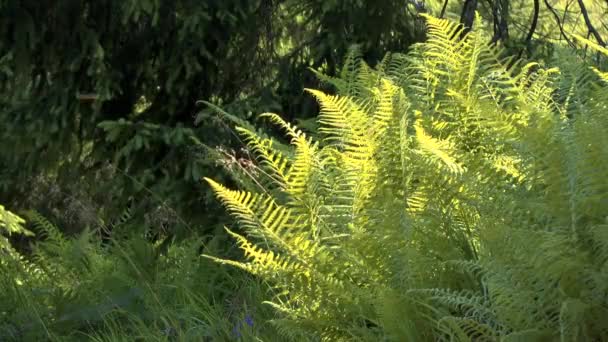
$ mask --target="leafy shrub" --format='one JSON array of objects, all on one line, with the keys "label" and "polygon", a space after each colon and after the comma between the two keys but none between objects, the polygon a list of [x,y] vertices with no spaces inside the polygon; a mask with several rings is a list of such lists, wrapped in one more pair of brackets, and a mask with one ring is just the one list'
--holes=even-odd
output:
[{"label": "leafy shrub", "polygon": [[524,63],[503,57],[500,48],[486,45],[490,38],[475,30],[461,39],[462,26],[427,16],[428,42],[416,45],[408,55],[390,54],[373,70],[354,55],[348,60],[341,78],[321,77],[338,89],[336,96],[309,89],[320,105],[318,140],[314,140],[273,113],[262,115],[286,131],[294,149],[289,154],[274,148],[275,141],[246,128],[239,129],[258,158],[259,173],[255,183],[262,185],[257,191],[233,191],[212,180],[206,179],[246,234],[227,229],[247,257],[243,262],[208,256],[218,262],[239,267],[271,283],[277,291],[268,303],[282,314],[274,323],[288,336],[300,332],[325,340],[498,340],[600,340],[608,336],[607,313],[608,209],[608,149],[605,87],[597,79],[606,75],[583,69],[577,74],[560,74],[559,68],[546,68],[536,63]]}]

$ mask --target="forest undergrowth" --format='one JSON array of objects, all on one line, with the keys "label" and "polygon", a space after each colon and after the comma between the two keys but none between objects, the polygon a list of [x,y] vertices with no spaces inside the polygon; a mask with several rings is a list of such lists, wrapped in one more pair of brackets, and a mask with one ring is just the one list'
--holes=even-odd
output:
[{"label": "forest undergrowth", "polygon": [[[427,40],[412,47],[407,53],[390,53],[375,67],[368,66],[354,46],[337,78],[317,72],[317,76],[335,91],[305,90],[320,106],[316,123],[301,129],[274,113],[260,115],[286,135],[278,138],[214,106],[218,116],[233,126],[252,158],[231,169],[238,185],[229,187],[211,178],[204,178],[234,220],[224,235],[196,236],[180,241],[155,240],[138,221],[132,221],[129,209],[110,226],[99,224],[112,235],[101,243],[94,228],[68,237],[57,226],[35,211],[12,213],[0,206],[0,272],[0,341],[525,341],[608,341],[608,153],[608,75],[578,51],[556,48],[552,59],[546,63],[520,60],[507,54],[499,45],[489,45],[490,38],[483,30],[463,31],[463,25],[426,15]],[[577,40],[600,59],[608,57],[608,49],[579,36]],[[37,237],[29,249],[12,247],[12,240]]]}]

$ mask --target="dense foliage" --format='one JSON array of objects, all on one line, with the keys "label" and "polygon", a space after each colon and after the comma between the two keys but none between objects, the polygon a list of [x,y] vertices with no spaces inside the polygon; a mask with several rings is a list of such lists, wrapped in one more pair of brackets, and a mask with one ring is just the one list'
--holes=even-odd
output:
[{"label": "dense foliage", "polygon": [[327,1],[305,0],[241,1],[24,1],[0,0],[0,103],[0,323],[0,341],[136,341],[301,341],[305,340],[596,341],[606,340],[608,236],[607,127],[607,3],[597,0],[467,1]]},{"label": "dense foliage", "polygon": [[[4,276],[0,279],[0,340],[5,341],[39,341],[46,340],[79,341],[85,340],[104,341],[163,340],[177,338],[187,341],[203,341],[234,340],[237,334],[248,336],[255,332],[261,338],[274,332],[264,321],[266,309],[255,300],[265,292],[264,288],[246,277],[236,277],[226,270],[200,259],[197,252],[200,241],[194,241],[170,248],[162,255],[144,239],[129,233],[128,215],[118,228],[126,234],[112,246],[101,248],[89,231],[74,239],[65,238],[59,229],[34,211],[26,215],[36,234],[45,240],[36,245],[29,256],[20,255],[17,251],[1,246],[0,270]],[[243,322],[252,320],[255,316],[255,326],[251,327]],[[207,244],[207,250],[216,250],[213,244]]]},{"label": "dense foliage", "polygon": [[[237,266],[271,282],[277,292],[269,303],[284,316],[274,322],[287,335],[299,331],[328,340],[461,340],[599,340],[608,336],[606,270],[608,251],[606,202],[608,195],[605,131],[608,127],[604,86],[593,72],[580,68],[577,75],[559,74],[558,68],[544,68],[534,63],[517,66],[501,58],[500,50],[487,46],[488,37],[473,31],[460,41],[462,26],[430,17],[428,42],[415,46],[409,55],[389,55],[374,71],[354,58],[346,66],[346,78],[328,79],[340,92],[336,97],[312,89],[310,93],[320,102],[319,131],[322,140],[316,142],[275,114],[264,115],[286,131],[296,149],[290,157],[273,148],[273,140],[259,138],[251,131],[241,130],[258,156],[262,173],[273,185],[255,193],[230,190],[212,180],[207,179],[247,236],[228,230],[245,254],[246,262],[212,258],[222,263]],[[575,82],[563,90],[554,88],[563,77],[573,77]]]},{"label": "dense foliage", "polygon": [[[422,27],[402,0],[358,2],[352,7],[349,1],[184,1],[130,0],[126,1],[4,1],[0,3],[0,87],[2,102],[0,137],[1,197],[16,210],[34,208],[61,222],[62,229],[75,232],[117,216],[137,198],[137,217],[167,207],[210,232],[221,215],[210,194],[199,180],[203,174],[230,179],[214,164],[228,156],[215,150],[216,146],[239,146],[230,130],[198,100],[211,101],[243,119],[263,110],[285,111],[291,118],[312,116],[316,111],[314,102],[302,95],[303,84],[314,85],[315,79],[307,68],[322,68],[332,74],[352,43],[365,45],[368,61],[373,61],[390,49],[402,50],[419,38]],[[68,220],[65,211],[88,212]],[[186,229],[178,224],[172,225],[175,232]],[[243,158],[237,151],[229,157]]]},{"label": "dense foliage", "polygon": [[[576,46],[572,32],[606,41],[606,2],[587,0],[584,8],[573,1],[546,0],[538,10],[527,1],[444,1],[436,0],[328,1],[304,0],[242,1],[169,1],[151,0],[107,1],[23,1],[7,0],[0,2],[0,88],[2,99],[0,138],[1,198],[15,210],[35,209],[61,223],[61,229],[71,233],[80,231],[86,226],[96,226],[99,219],[107,222],[132,205],[141,221],[150,224],[143,215],[154,216],[158,222],[164,215],[156,211],[172,211],[207,232],[223,220],[219,208],[199,178],[205,174],[229,183],[232,178],[215,165],[218,159],[247,159],[232,131],[198,100],[210,101],[242,119],[253,120],[253,113],[279,111],[288,122],[312,118],[319,108],[301,89],[321,87],[309,67],[334,77],[351,44],[359,44],[363,60],[374,66],[388,51],[404,51],[413,43],[423,40],[424,24],[417,14],[430,12],[472,25],[472,14],[476,9],[485,19],[483,28],[493,32],[491,42],[500,41],[515,55],[544,59],[554,55],[555,42]],[[184,226],[172,218],[170,234],[190,235]],[[590,22],[579,19],[586,12]]]}]

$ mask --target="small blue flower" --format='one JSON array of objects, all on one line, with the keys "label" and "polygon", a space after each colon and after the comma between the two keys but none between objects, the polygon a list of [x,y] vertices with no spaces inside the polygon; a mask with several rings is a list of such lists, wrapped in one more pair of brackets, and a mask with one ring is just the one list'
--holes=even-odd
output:
[{"label": "small blue flower", "polygon": [[241,336],[240,329],[242,325],[243,327],[243,322],[249,326],[253,328],[254,322],[253,318],[249,315],[247,314],[244,319],[245,320],[236,323],[233,328],[233,334],[238,338],[242,337]]},{"label": "small blue flower", "polygon": [[245,317],[245,323],[251,327],[253,327],[254,323],[253,318],[251,316],[247,315]]}]

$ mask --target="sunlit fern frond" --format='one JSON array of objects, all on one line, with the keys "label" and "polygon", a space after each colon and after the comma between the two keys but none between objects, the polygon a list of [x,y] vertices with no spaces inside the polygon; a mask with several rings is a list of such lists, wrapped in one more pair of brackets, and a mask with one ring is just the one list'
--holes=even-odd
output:
[{"label": "sunlit fern frond", "polygon": [[285,239],[294,223],[291,219],[291,213],[289,209],[283,206],[277,204],[273,198],[267,195],[254,194],[244,191],[237,191],[228,189],[212,180],[205,178],[222,202],[232,214],[237,218],[240,225],[250,234],[264,241],[268,248],[274,247],[276,248],[289,249],[290,245]]},{"label": "sunlit fern frond", "polygon": [[[341,79],[326,79],[338,87],[338,95],[309,90],[320,105],[319,134],[322,139],[317,143],[277,116],[267,116],[286,131],[293,149],[284,163],[274,156],[271,141],[251,138],[268,167],[283,180],[280,195],[256,194],[229,190],[208,180],[213,189],[247,234],[231,234],[245,253],[247,263],[227,262],[269,279],[278,292],[271,304],[290,324],[321,339],[348,340],[415,339],[481,341],[536,339],[601,340],[608,328],[599,317],[606,313],[608,290],[608,237],[605,233],[608,197],[606,102],[596,97],[604,91],[590,75],[565,76],[556,68],[505,58],[503,50],[488,45],[485,33],[474,30],[464,35],[461,24],[426,16],[429,41],[413,46],[408,55],[389,54],[374,70],[357,58],[348,60]],[[408,313],[407,323],[399,327],[395,321]],[[390,305],[388,296],[393,296],[403,309]]]},{"label": "sunlit fern frond", "polygon": [[318,101],[321,107],[321,111],[319,117],[319,121],[321,125],[320,132],[324,134],[326,142],[346,151],[350,157],[354,159],[365,160],[373,149],[372,142],[366,139],[370,128],[369,118],[365,109],[348,97],[344,96],[334,96],[328,95],[316,90],[308,90]]},{"label": "sunlit fern frond", "polygon": [[268,171],[269,178],[281,188],[285,187],[286,183],[286,171],[288,164],[288,158],[274,148],[273,147],[275,144],[273,139],[264,138],[260,137],[253,132],[237,126],[236,131],[241,134],[250,149],[260,160],[261,166]]},{"label": "sunlit fern frond", "polygon": [[363,68],[367,67],[362,61],[362,53],[359,45],[352,45],[347,54],[341,70],[337,76],[328,76],[317,70],[311,69],[311,70],[321,82],[328,84],[334,87],[338,94],[346,96],[356,96],[361,94],[361,91],[367,91],[365,87],[361,84],[360,80],[365,78]]},{"label": "sunlit fern frond", "polygon": [[297,261],[282,257],[271,250],[267,250],[257,247],[246,238],[226,228],[229,235],[235,238],[238,246],[243,251],[245,258],[249,261],[245,263],[222,259],[206,255],[204,256],[220,263],[238,267],[254,274],[268,277],[281,272],[296,272],[302,267]]},{"label": "sunlit fern frond", "polygon": [[319,167],[316,152],[319,146],[315,143],[301,131],[292,125],[286,122],[279,116],[275,114],[266,113],[261,116],[270,119],[270,121],[284,129],[291,140],[291,144],[295,147],[292,157],[288,166],[285,157],[281,157],[279,161],[274,161],[276,171],[281,173],[281,177],[284,181],[284,188],[287,193],[296,198],[300,198],[305,195],[308,191],[309,180],[316,167]]},{"label": "sunlit fern frond", "polygon": [[539,64],[534,62],[530,62],[522,67],[521,71],[515,77],[521,95],[524,103],[537,111],[546,112],[558,112],[558,107],[553,96],[554,86],[560,69],[555,68],[541,68]]},{"label": "sunlit fern frond", "polygon": [[[337,203],[330,210],[337,210],[342,212],[342,208],[350,207],[349,211],[356,214],[367,198],[376,174],[376,164],[372,162],[378,144],[373,135],[374,128],[367,108],[360,106],[349,97],[331,96],[315,90],[308,90],[319,102],[321,109],[319,116],[320,132],[325,135],[325,140],[329,147],[337,152],[326,161],[334,171],[334,190],[337,196],[345,200],[345,203]],[[349,215],[345,212],[340,215]]]},{"label": "sunlit fern frond", "polygon": [[[608,48],[601,45],[591,40],[575,34],[575,35],[572,36],[587,46],[606,57],[608,57]],[[608,72],[601,71],[594,67],[592,69],[596,72],[599,77],[605,82],[608,82]]]},{"label": "sunlit fern frond", "polygon": [[323,224],[318,213],[321,203],[321,199],[324,193],[325,183],[322,170],[323,166],[319,152],[319,144],[314,142],[302,132],[275,115],[270,115],[270,120],[284,128],[291,139],[291,143],[294,148],[293,154],[284,176],[285,181],[284,194],[288,196],[288,203],[293,213],[302,219],[300,224],[307,227],[311,227],[313,236],[318,237],[320,228]]},{"label": "sunlit fern frond", "polygon": [[443,167],[448,171],[457,175],[463,172],[463,166],[459,164],[457,160],[450,153],[453,149],[452,145],[449,141],[436,139],[428,135],[420,125],[415,126],[417,141],[419,144],[421,153],[422,153],[437,161]]},{"label": "sunlit fern frond", "polygon": [[376,105],[371,120],[371,137],[373,141],[378,141],[382,139],[390,125],[395,123],[395,119],[406,115],[406,108],[399,108],[395,105],[402,90],[387,79],[383,79],[380,86],[377,89],[376,95],[377,99]]},{"label": "sunlit fern frond", "polygon": [[17,215],[8,210],[6,210],[4,206],[0,205],[0,227],[4,233],[9,235],[14,234],[23,234],[27,236],[31,236],[34,234],[25,228],[24,229],[25,220]]}]

